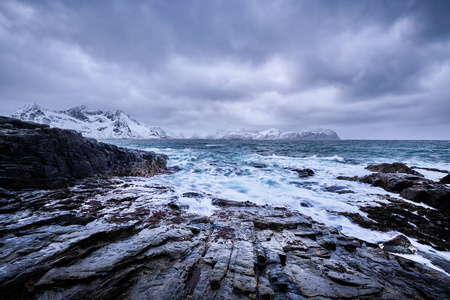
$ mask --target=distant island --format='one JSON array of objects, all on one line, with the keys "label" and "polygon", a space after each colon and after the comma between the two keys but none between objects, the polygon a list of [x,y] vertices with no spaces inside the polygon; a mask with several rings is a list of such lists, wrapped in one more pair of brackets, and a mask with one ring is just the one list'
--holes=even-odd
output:
[{"label": "distant island", "polygon": [[[151,127],[139,121],[135,118],[120,110],[112,111],[104,111],[87,107],[83,105],[60,111],[47,109],[35,104],[31,104],[21,108],[10,116],[25,121],[49,125],[51,127],[76,130],[84,136],[99,139],[184,139],[183,135],[172,134],[168,134],[160,127]],[[275,128],[263,131],[244,129],[220,130],[214,134],[205,136],[195,134],[189,139],[209,139],[232,140],[341,140],[333,130],[320,128],[312,130],[300,132],[292,131],[283,131]]]},{"label": "distant island", "polygon": [[225,131],[218,131],[215,136],[210,136],[207,138],[214,139],[237,140],[340,140],[337,134],[333,131],[329,129],[322,129],[320,128],[308,131],[300,132],[288,131],[284,132],[278,129],[273,128],[268,130],[262,131],[251,130],[245,129],[229,130]]}]

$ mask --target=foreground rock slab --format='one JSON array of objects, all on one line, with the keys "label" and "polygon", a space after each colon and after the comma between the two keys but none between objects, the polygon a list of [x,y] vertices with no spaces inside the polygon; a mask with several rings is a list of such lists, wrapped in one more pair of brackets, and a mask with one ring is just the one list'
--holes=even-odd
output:
[{"label": "foreground rock slab", "polygon": [[116,178],[112,180],[88,179],[82,184],[62,190],[9,193],[3,192],[5,205],[15,204],[14,208],[3,210],[0,216],[0,299],[431,299],[448,299],[450,295],[450,276],[382,250],[379,246],[345,236],[337,230],[313,221],[308,217],[282,208],[245,204],[229,200],[216,201],[217,211],[209,217],[192,214],[176,205],[178,199],[171,188],[146,184],[135,185],[136,178]]}]

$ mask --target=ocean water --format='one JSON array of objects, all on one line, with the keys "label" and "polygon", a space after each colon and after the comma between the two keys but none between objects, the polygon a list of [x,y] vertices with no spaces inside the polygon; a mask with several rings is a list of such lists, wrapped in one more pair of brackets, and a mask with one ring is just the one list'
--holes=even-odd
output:
[{"label": "ocean water", "polygon": [[[154,184],[173,187],[174,192],[166,198],[176,197],[183,204],[189,207],[190,212],[208,215],[216,209],[210,202],[214,197],[238,201],[250,201],[260,205],[267,204],[286,207],[300,212],[311,217],[315,220],[337,228],[347,235],[356,237],[372,242],[379,242],[396,236],[398,232],[378,232],[360,227],[337,213],[342,212],[356,212],[365,215],[358,209],[362,206],[377,205],[384,201],[376,194],[391,194],[384,190],[362,183],[338,180],[337,176],[360,176],[372,173],[364,168],[369,164],[400,162],[412,166],[450,170],[450,141],[261,141],[191,140],[114,140],[108,142],[123,147],[155,151],[169,155],[169,167],[175,167],[179,170],[171,174],[157,176],[147,179]],[[300,178],[291,168],[301,169],[308,168],[314,171],[315,175],[307,178]],[[444,176],[445,173],[417,170],[429,178],[436,180]],[[200,199],[182,197],[185,192],[203,193],[207,196]],[[337,194],[332,189],[350,190],[354,193]],[[412,239],[415,245],[426,251],[428,246],[419,245]],[[440,254],[450,261],[450,253]]]}]

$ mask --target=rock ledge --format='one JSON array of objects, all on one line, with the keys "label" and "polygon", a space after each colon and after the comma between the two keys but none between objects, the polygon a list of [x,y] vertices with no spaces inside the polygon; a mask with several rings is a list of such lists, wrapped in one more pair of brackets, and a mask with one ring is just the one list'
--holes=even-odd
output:
[{"label": "rock ledge", "polygon": [[166,171],[166,164],[167,156],[150,152],[125,149],[99,142],[93,139],[85,138],[77,131],[52,128],[48,126],[0,116],[0,179],[2,188],[15,190],[27,188],[44,188],[49,189],[66,187],[79,179],[94,175],[119,176],[149,176]]}]

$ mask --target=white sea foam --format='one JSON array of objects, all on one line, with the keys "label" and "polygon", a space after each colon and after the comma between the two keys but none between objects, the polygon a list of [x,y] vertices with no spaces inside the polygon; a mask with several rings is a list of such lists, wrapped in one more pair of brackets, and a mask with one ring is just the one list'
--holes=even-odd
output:
[{"label": "white sea foam", "polygon": [[450,274],[445,271],[441,268],[435,265],[428,259],[424,257],[419,255],[407,254],[391,253],[393,254],[419,263],[429,267],[446,275],[450,277]]},{"label": "white sea foam", "polygon": [[447,173],[438,172],[434,171],[425,170],[421,169],[417,169],[417,171],[425,176],[425,177],[435,181],[438,181],[443,177],[447,175]]}]

